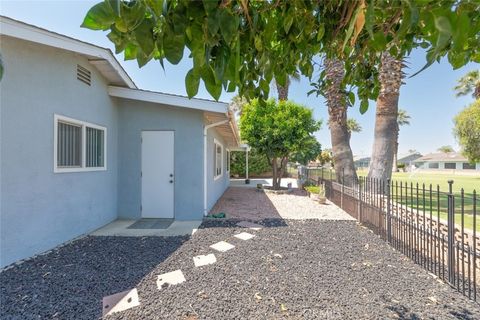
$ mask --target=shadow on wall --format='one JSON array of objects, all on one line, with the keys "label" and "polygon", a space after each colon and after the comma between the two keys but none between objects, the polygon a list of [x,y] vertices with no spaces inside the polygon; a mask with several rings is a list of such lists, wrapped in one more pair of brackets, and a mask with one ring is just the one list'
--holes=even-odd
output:
[{"label": "shadow on wall", "polygon": [[103,297],[134,288],[146,276],[171,255],[188,240],[191,236],[163,237],[99,237],[89,236],[68,244],[58,249],[26,261],[0,273],[0,319],[49,319],[53,318],[98,319],[102,317],[102,310],[101,305]]}]

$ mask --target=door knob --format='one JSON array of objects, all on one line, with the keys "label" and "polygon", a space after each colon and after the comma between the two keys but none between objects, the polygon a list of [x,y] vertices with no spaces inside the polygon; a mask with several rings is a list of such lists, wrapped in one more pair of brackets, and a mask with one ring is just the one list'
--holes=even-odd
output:
[{"label": "door knob", "polygon": [[173,174],[170,174],[170,177],[173,177]]},{"label": "door knob", "polygon": [[173,183],[173,180],[168,181],[171,183]]}]

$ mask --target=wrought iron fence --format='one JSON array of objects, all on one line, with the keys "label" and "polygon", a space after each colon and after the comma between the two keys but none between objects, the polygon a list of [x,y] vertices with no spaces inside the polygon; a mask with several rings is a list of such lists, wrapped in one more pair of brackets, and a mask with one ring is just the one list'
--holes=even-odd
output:
[{"label": "wrought iron fence", "polygon": [[463,189],[458,193],[454,193],[452,189],[453,181],[448,181],[449,189],[445,191],[436,186],[398,181],[385,181],[360,177],[358,182],[348,186],[336,181],[335,175],[322,170],[314,169],[306,174],[309,181],[324,185],[327,198],[369,228],[396,249],[412,259],[416,263],[449,284],[461,293],[475,301],[480,293],[478,285],[480,284],[480,251],[478,247],[479,239],[477,232],[478,195],[475,189],[469,194]]}]

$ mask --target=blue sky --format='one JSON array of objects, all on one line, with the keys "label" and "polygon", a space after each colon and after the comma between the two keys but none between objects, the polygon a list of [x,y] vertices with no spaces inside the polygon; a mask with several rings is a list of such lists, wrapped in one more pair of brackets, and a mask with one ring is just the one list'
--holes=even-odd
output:
[{"label": "blue sky", "polygon": [[[431,152],[443,145],[451,145],[459,149],[452,134],[453,123],[452,119],[462,108],[474,100],[470,97],[456,98],[453,91],[456,81],[467,72],[479,68],[480,66],[472,63],[458,70],[453,70],[446,60],[438,64],[437,63],[413,78],[406,78],[401,90],[399,105],[412,116],[411,125],[401,128],[399,152],[403,153],[410,149],[415,149],[423,153]],[[113,49],[112,45],[102,32],[79,28],[85,14],[91,6],[100,1],[46,1],[42,0],[30,1],[8,1],[0,0],[0,14],[101,46]],[[184,77],[191,66],[190,60],[185,56],[182,62],[175,66],[166,64],[165,72],[155,60],[140,69],[135,61],[123,61],[123,56],[118,54],[117,58],[135,82],[139,88],[185,95]],[[316,119],[324,119],[324,126],[315,134],[325,149],[331,146],[330,137],[326,122],[328,116],[324,98],[306,95],[310,88],[308,79],[303,79],[299,82],[293,82],[290,91],[290,98],[313,109]],[[374,131],[375,103],[371,102],[370,107],[366,114],[360,115],[357,105],[349,109],[349,116],[356,119],[362,126],[364,132],[353,134],[351,142],[354,155],[369,155],[372,147]],[[425,57],[423,51],[415,51],[407,60],[410,68],[405,71],[411,75],[425,64]],[[211,98],[205,89],[201,88],[197,97]],[[232,94],[223,93],[220,99],[227,102],[231,99]]]}]

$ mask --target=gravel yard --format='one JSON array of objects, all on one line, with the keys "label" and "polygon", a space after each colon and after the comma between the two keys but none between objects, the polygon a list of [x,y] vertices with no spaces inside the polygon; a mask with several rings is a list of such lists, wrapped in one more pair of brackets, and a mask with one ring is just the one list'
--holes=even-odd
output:
[{"label": "gravel yard", "polygon": [[[187,241],[186,237],[152,238],[85,237],[46,255],[40,256],[1,273],[1,319],[100,319],[102,312],[102,297],[137,287],[140,302],[139,306],[105,317],[110,319],[378,319],[480,319],[480,306],[457,293],[447,285],[440,282],[364,228],[351,221],[321,221],[315,220],[297,221],[265,220],[256,222],[266,226],[257,231],[236,227],[236,220],[206,220],[198,231]],[[186,278],[185,282],[158,290],[156,283],[157,275],[181,269]],[[192,256],[215,253],[217,263],[195,268]],[[234,245],[233,249],[222,253],[208,247],[222,240]],[[247,232],[256,236],[245,241],[232,236],[241,232]]]},{"label": "gravel yard", "polygon": [[326,205],[321,205],[309,198],[306,191],[294,189],[292,193],[282,194],[267,193],[254,188],[236,187],[229,187],[210,212],[211,214],[222,212],[226,213],[228,218],[234,218],[256,220],[269,218],[302,220],[303,219],[347,220],[353,220],[353,218],[334,204],[328,200]]}]

